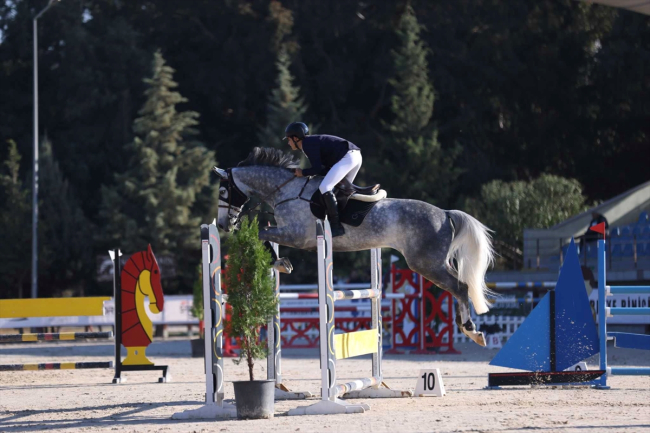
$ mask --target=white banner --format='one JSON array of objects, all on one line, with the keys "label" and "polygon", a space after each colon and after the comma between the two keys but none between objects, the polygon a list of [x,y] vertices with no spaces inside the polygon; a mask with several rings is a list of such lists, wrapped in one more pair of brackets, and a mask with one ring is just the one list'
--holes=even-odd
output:
[{"label": "white banner", "polygon": [[[650,294],[641,294],[627,295],[615,294],[615,295],[607,297],[607,306],[611,308],[646,308],[650,307]],[[619,324],[623,325],[634,324],[650,324],[650,315],[626,315],[624,316],[615,316],[607,318],[607,324]],[[593,311],[598,312],[598,291],[595,287],[589,297],[590,306],[591,304]]]}]

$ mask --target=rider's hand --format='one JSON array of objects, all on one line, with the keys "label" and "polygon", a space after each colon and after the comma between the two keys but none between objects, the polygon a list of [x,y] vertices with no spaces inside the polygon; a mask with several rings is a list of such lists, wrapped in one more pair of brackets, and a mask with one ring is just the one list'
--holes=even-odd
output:
[{"label": "rider's hand", "polygon": [[295,169],[294,173],[296,177],[303,177],[302,170],[302,169],[297,168],[299,169]]}]

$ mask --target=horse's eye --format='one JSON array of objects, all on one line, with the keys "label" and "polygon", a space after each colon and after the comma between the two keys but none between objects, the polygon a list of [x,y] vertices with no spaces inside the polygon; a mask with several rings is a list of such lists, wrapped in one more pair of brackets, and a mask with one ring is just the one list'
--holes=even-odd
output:
[{"label": "horse's eye", "polygon": [[219,191],[220,193],[220,197],[227,199],[228,197],[228,192],[226,188],[222,187],[221,187]]}]

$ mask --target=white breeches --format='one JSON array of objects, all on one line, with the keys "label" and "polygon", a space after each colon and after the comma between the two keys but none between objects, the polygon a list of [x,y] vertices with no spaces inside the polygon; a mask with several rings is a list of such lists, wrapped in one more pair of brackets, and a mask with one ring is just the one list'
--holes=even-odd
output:
[{"label": "white breeches", "polygon": [[347,178],[348,181],[353,182],[362,164],[362,158],[360,150],[349,150],[343,158],[332,167],[326,175],[318,188],[322,194],[332,190],[343,178]]}]

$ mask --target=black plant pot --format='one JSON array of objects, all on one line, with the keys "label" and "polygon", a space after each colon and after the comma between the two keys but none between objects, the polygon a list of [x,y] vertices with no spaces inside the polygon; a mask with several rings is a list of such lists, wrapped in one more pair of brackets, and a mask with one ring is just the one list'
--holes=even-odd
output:
[{"label": "black plant pot", "polygon": [[205,340],[203,339],[192,339],[191,342],[191,349],[192,357],[194,358],[198,357],[201,358],[205,356]]},{"label": "black plant pot", "polygon": [[238,419],[256,419],[273,418],[274,414],[275,380],[255,380],[253,381],[233,381],[235,396]]}]

